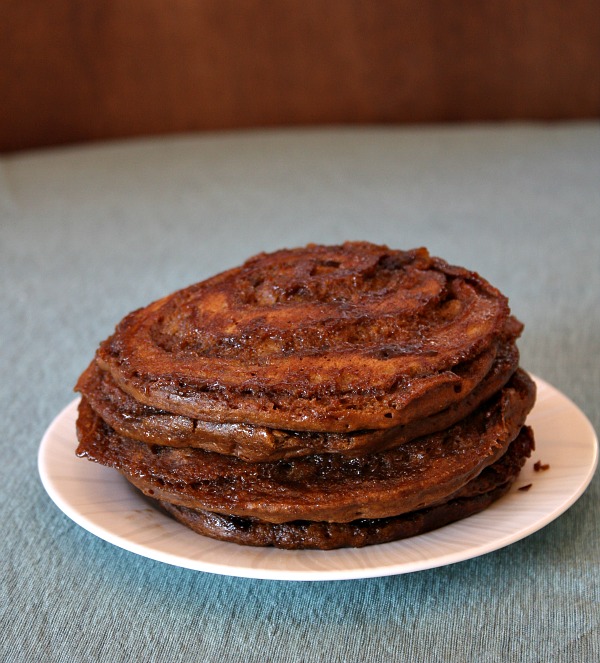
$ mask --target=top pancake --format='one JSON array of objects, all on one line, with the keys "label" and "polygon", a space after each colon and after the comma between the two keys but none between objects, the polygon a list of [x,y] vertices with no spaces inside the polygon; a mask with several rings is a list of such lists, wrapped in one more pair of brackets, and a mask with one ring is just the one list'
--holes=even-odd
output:
[{"label": "top pancake", "polygon": [[425,249],[399,251],[366,243],[348,243],[329,247],[315,245],[256,256],[243,265],[175,293],[127,316],[97,352],[96,363],[110,374],[120,388],[141,403],[172,413],[214,422],[241,423],[291,430],[335,432],[386,429],[441,411],[463,398],[460,376],[452,370],[496,345],[510,325],[507,299],[478,275],[430,256]]}]

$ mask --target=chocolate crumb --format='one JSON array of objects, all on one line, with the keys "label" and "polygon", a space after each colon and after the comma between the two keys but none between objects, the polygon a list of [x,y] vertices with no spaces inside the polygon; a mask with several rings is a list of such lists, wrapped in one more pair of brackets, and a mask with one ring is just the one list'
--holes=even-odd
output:
[{"label": "chocolate crumb", "polygon": [[542,462],[538,460],[534,465],[533,468],[535,472],[544,471],[548,470],[550,466],[549,464],[542,464]]},{"label": "chocolate crumb", "polygon": [[532,484],[528,484],[523,486],[522,486],[517,490],[524,491],[528,491],[532,486]]}]

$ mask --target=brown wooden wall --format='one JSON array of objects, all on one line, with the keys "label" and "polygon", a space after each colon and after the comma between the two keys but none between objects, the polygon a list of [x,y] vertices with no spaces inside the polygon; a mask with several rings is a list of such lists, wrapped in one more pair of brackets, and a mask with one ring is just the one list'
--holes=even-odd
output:
[{"label": "brown wooden wall", "polygon": [[600,117],[600,0],[0,0],[0,151],[94,139],[194,130],[303,124],[428,122],[583,118]]}]

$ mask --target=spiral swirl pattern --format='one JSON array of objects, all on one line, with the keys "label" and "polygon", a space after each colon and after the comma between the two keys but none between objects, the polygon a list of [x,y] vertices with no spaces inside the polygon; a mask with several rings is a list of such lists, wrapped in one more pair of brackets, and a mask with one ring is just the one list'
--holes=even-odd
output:
[{"label": "spiral swirl pattern", "polygon": [[97,352],[97,364],[110,373],[117,384],[141,403],[174,413],[203,420],[247,424],[306,431],[343,431],[390,428],[443,409],[463,397],[460,377],[454,371],[456,366],[491,348],[503,334],[510,314],[506,298],[479,276],[431,257],[425,250],[396,251],[366,243],[349,243],[335,247],[312,246],[256,256],[245,264],[169,296],[127,316]]}]

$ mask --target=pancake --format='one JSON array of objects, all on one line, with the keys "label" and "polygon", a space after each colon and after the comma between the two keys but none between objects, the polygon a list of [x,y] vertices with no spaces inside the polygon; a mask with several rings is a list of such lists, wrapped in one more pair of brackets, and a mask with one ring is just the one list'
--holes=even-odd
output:
[{"label": "pancake", "polygon": [[295,521],[283,523],[270,523],[254,518],[230,516],[179,506],[165,502],[155,501],[172,517],[199,534],[243,545],[258,546],[271,546],[284,549],[311,549],[330,550],[345,547],[358,547],[386,543],[423,534],[483,511],[508,492],[534,447],[533,435],[530,428],[524,426],[516,439],[510,444],[508,451],[497,462],[485,469],[447,502],[401,515],[382,519],[361,519],[346,523]]},{"label": "pancake", "polygon": [[486,404],[459,422],[441,432],[426,436],[383,452],[349,458],[336,454],[321,454],[270,463],[249,463],[239,459],[197,449],[148,445],[119,435],[95,413],[84,398],[81,403],[77,427],[79,442],[77,454],[119,470],[127,479],[148,496],[177,505],[235,516],[248,516],[275,523],[299,520],[347,522],[362,518],[384,518],[428,507],[445,500],[503,455],[511,442],[517,437],[535,398],[535,384],[520,368],[504,388]]},{"label": "pancake", "polygon": [[[404,425],[376,431],[359,431],[351,433],[328,433],[279,430],[239,423],[235,424],[207,422],[179,415],[138,403],[134,398],[119,388],[109,373],[100,369],[93,361],[79,379],[76,389],[82,393],[94,411],[119,434],[145,443],[181,447],[192,447],[238,457],[251,462],[262,462],[321,453],[341,453],[347,455],[358,455],[384,450],[422,436],[445,429],[465,417],[505,385],[518,366],[519,352],[511,339],[500,346],[491,367],[480,382],[460,401],[440,412]],[[477,376],[489,365],[489,351],[460,370]]]},{"label": "pancake", "polygon": [[325,549],[376,544],[420,534],[481,511],[507,492],[533,448],[533,434],[524,424],[535,399],[535,384],[520,367],[516,342],[524,326],[511,315],[507,298],[478,274],[431,256],[425,249],[401,251],[364,242],[351,242],[338,246],[310,246],[254,256],[244,264],[172,294],[127,315],[101,345],[75,387],[82,394],[77,422],[78,455],[115,469],[156,505],[198,533],[246,545]]},{"label": "pancake", "polygon": [[462,400],[465,377],[457,368],[496,346],[510,319],[507,299],[479,275],[430,256],[426,250],[399,251],[367,243],[348,243],[330,247],[314,245],[255,256],[243,265],[168,296],[128,315],[95,354],[98,366],[109,373],[120,388],[142,404],[190,418],[217,423],[237,423],[294,431],[339,432],[388,429],[435,414]]}]

